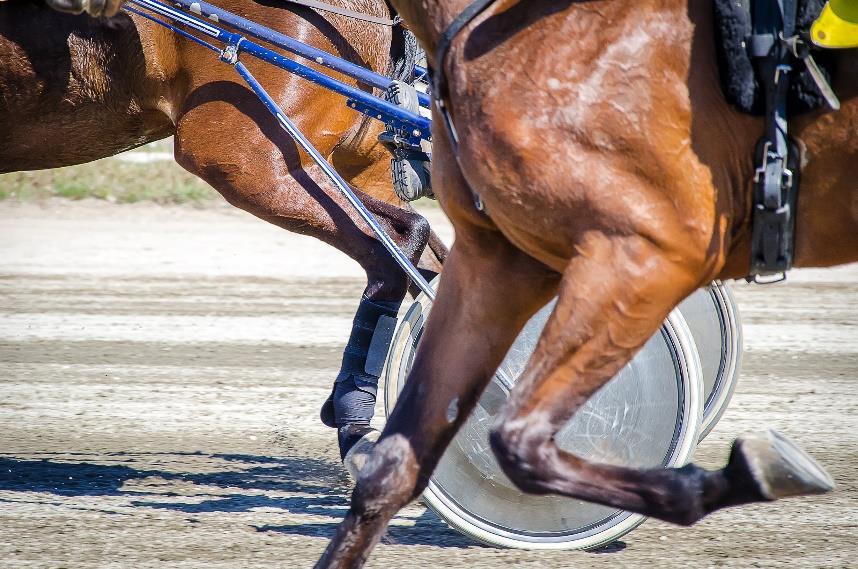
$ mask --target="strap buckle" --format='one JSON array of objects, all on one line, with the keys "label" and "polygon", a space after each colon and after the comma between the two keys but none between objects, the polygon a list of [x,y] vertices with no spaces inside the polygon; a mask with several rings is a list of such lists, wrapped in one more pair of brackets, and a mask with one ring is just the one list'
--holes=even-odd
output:
[{"label": "strap buckle", "polygon": [[769,285],[779,283],[787,280],[787,276],[786,272],[782,272],[772,275],[767,275],[772,278],[760,278],[763,276],[758,274],[751,276],[745,278],[746,282],[762,285]]},{"label": "strap buckle", "polygon": [[831,109],[836,111],[841,108],[841,104],[832,87],[810,52],[810,47],[800,36],[796,35],[786,38],[781,33],[779,38],[782,43],[796,59],[803,61],[815,84]]}]

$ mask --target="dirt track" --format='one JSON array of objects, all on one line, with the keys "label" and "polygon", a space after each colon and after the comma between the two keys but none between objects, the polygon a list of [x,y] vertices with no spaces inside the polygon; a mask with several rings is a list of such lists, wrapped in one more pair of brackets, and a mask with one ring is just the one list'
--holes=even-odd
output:
[{"label": "dirt track", "polygon": [[[286,233],[233,210],[201,211],[95,203],[28,205],[0,204],[0,564],[4,567],[310,567],[347,508],[348,481],[338,464],[333,433],[319,424],[316,414],[335,373],[362,285],[359,267],[325,245]],[[858,560],[858,265],[831,271],[797,271],[787,285],[766,288],[735,285],[745,324],[746,349],[742,379],[730,410],[696,455],[705,465],[719,464],[736,433],[772,426],[790,435],[827,466],[839,485],[832,495],[718,513],[694,528],[677,528],[651,521],[601,553],[498,551],[475,544],[447,528],[432,514],[416,504],[399,515],[368,566],[387,569],[400,567],[787,566],[850,567]]]}]

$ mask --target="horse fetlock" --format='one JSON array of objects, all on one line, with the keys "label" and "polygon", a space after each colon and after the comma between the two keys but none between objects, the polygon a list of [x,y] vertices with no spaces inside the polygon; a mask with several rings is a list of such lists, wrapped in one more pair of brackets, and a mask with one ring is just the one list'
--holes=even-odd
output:
[{"label": "horse fetlock", "polygon": [[728,464],[723,471],[731,484],[731,493],[727,496],[725,505],[729,505],[761,501],[770,501],[793,496],[826,493],[834,489],[834,481],[821,465],[786,437],[774,430],[743,435],[735,440]]},{"label": "horse fetlock", "polygon": [[518,427],[503,423],[494,427],[489,434],[489,441],[493,452],[501,468],[510,480],[521,490],[530,493],[542,494],[547,492],[540,475],[546,471],[546,463],[551,455],[556,454],[556,446],[548,438],[540,437],[535,437],[531,430]]},{"label": "horse fetlock", "polygon": [[725,484],[720,471],[708,471],[693,464],[688,464],[680,468],[660,469],[653,471],[661,481],[643,485],[641,492],[648,506],[642,513],[682,526],[691,526],[713,511],[708,505],[716,501],[723,495]]},{"label": "horse fetlock", "polygon": [[368,454],[357,476],[357,483],[352,496],[352,510],[362,518],[373,518],[390,516],[413,499],[417,490],[419,467],[412,447],[404,436],[396,434],[380,439]]}]

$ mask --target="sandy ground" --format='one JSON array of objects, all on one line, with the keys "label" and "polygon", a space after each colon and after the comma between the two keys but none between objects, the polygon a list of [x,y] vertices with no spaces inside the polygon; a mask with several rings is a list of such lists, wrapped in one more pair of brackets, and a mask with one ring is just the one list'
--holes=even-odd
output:
[{"label": "sandy ground", "polygon": [[[237,211],[58,202],[39,205],[0,204],[0,567],[310,567],[347,508],[349,483],[338,464],[333,432],[320,425],[316,414],[333,378],[362,286],[360,268],[333,249],[269,226]],[[399,515],[368,565],[377,568],[407,567],[784,566],[846,567],[858,565],[858,377],[858,265],[831,271],[796,271],[787,284],[769,287],[734,286],[745,323],[746,349],[742,379],[730,410],[696,455],[703,464],[716,465],[725,458],[731,438],[744,431],[773,426],[792,436],[827,466],[839,485],[832,495],[720,512],[691,529],[651,521],[602,552],[536,553],[485,548],[447,528],[434,514],[415,504]]]}]

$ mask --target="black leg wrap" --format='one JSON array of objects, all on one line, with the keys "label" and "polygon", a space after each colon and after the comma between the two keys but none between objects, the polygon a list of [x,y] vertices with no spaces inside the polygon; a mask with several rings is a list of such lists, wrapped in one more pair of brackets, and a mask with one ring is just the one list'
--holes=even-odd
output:
[{"label": "black leg wrap", "polygon": [[349,424],[368,425],[373,416],[376,397],[376,389],[366,386],[364,381],[359,385],[354,375],[349,374],[343,381],[337,380],[335,384],[332,396],[336,426],[341,427]]},{"label": "black leg wrap", "polygon": [[[363,297],[356,314],[350,337],[345,349],[340,370],[330,396],[323,406],[320,415],[322,423],[333,428],[342,427],[349,424],[368,425],[374,414],[374,408],[381,368],[379,360],[383,363],[387,345],[383,342],[386,330],[392,332],[399,307],[398,303],[386,302],[373,302]],[[373,339],[376,334],[376,329],[384,328],[379,337],[382,341],[374,343]]]}]

